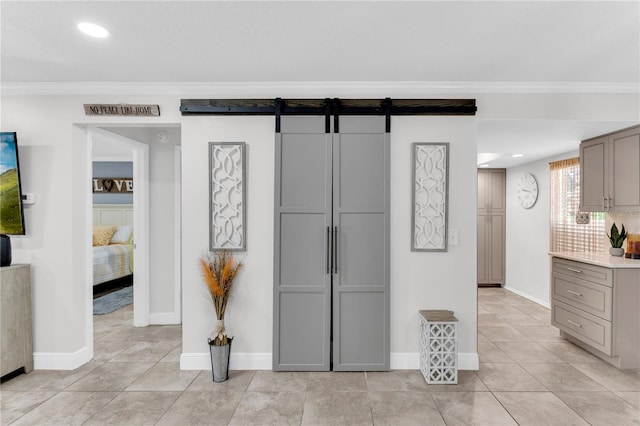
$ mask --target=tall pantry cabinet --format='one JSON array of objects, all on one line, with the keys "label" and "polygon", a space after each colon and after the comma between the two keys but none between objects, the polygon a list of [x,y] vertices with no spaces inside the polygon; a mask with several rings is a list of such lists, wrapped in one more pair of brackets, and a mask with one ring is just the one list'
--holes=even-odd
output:
[{"label": "tall pantry cabinet", "polygon": [[505,270],[505,242],[506,220],[506,169],[478,169],[478,203],[477,270],[478,286],[504,284]]}]

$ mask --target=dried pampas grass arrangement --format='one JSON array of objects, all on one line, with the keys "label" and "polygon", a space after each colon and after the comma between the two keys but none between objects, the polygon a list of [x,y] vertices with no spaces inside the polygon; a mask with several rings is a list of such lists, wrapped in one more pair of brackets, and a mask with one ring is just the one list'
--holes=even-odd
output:
[{"label": "dried pampas grass arrangement", "polygon": [[242,264],[241,262],[236,262],[232,254],[224,250],[212,253],[206,258],[201,258],[200,263],[205,283],[209,291],[215,309],[217,321],[211,336],[214,346],[223,346],[229,343],[224,324],[224,317],[226,310],[227,304],[234,280]]}]

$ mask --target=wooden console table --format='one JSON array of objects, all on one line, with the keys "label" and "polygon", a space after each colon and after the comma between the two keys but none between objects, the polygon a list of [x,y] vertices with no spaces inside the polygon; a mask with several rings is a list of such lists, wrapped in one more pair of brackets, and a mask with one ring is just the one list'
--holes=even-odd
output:
[{"label": "wooden console table", "polygon": [[31,299],[30,265],[26,264],[18,264],[0,268],[0,308],[1,344],[0,377],[22,368],[26,374],[33,370],[32,308]]}]

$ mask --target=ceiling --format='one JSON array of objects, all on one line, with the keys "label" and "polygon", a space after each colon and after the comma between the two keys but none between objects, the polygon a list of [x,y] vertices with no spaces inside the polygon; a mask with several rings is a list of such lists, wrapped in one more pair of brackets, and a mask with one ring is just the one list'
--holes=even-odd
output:
[{"label": "ceiling", "polygon": [[[640,9],[638,1],[446,1],[376,1],[193,1],[4,1],[0,1],[1,37],[1,81],[3,85],[92,83],[126,84],[137,83],[183,83],[252,84],[321,82],[338,84],[347,82],[405,84],[430,84],[434,87],[494,85],[552,85],[556,87],[595,87],[637,93],[640,81]],[[478,121],[478,152],[503,154],[491,166],[507,167],[575,149],[580,140],[636,123],[525,121]],[[82,21],[96,22],[110,30],[109,38],[91,39],[79,33],[75,26]],[[513,159],[511,153],[522,153],[525,157]]]}]

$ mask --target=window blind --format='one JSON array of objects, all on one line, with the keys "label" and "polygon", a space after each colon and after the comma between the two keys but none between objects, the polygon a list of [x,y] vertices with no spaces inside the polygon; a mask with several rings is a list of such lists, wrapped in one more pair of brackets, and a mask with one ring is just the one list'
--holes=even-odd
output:
[{"label": "window blind", "polygon": [[604,212],[591,212],[589,224],[576,224],[576,215],[579,211],[580,198],[580,167],[578,157],[550,163],[550,204],[551,208],[550,219],[551,235],[550,239],[551,251],[560,252],[564,251],[573,252],[601,252],[605,250],[605,221]]}]

